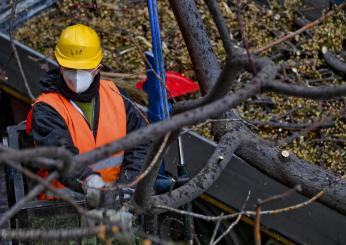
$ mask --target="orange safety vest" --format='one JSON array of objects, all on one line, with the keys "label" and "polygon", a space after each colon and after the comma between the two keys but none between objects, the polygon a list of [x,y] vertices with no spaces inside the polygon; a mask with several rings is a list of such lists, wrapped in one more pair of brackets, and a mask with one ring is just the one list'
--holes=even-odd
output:
[{"label": "orange safety vest", "polygon": [[[99,93],[100,102],[99,103],[100,107],[99,114],[98,126],[96,135],[96,139],[81,111],[72,101],[70,101],[60,94],[55,92],[44,93],[37,98],[34,104],[43,102],[55,109],[64,120],[69,130],[74,146],[79,149],[79,153],[83,153],[87,152],[121,138],[126,135],[126,114],[124,102],[117,87],[112,81],[100,80]],[[108,158],[96,163],[90,166],[92,169],[100,174],[105,182],[113,182],[117,180],[120,173],[120,169],[123,159],[124,152],[120,152]],[[56,181],[52,184],[57,188],[65,188],[60,182]],[[53,199],[42,193],[39,197],[41,199]],[[47,176],[47,171],[40,170],[39,174],[42,176]]]}]

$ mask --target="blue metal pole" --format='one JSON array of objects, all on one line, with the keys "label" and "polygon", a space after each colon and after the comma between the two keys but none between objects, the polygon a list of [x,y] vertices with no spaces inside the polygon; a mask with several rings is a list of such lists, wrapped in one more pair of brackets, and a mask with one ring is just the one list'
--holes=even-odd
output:
[{"label": "blue metal pole", "polygon": [[[157,84],[156,89],[157,89],[156,94],[157,94],[156,101],[150,101],[153,103],[158,103],[161,108],[157,117],[153,122],[167,119],[169,116],[169,107],[167,94],[166,87],[166,82],[164,64],[164,60],[162,52],[162,45],[160,31],[159,20],[158,15],[157,0],[148,0],[148,6],[150,21],[152,41],[153,48],[154,64],[151,68],[153,69],[154,76],[152,81],[147,81],[152,82]],[[148,63],[151,65],[149,61]]]}]

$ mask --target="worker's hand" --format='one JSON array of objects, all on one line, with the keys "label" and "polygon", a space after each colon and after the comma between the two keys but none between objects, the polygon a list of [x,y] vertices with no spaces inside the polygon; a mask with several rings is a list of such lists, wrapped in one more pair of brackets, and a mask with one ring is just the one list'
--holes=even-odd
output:
[{"label": "worker's hand", "polygon": [[130,231],[132,230],[133,220],[134,217],[132,213],[128,211],[128,207],[124,206],[122,208],[118,210],[100,208],[102,209],[96,209],[88,211],[87,216],[87,221],[90,226],[97,226],[103,223],[107,224],[109,222],[113,222],[120,226],[123,230]]},{"label": "worker's hand", "polygon": [[120,204],[117,198],[119,194],[119,190],[117,189],[109,189],[111,190],[106,190],[102,191],[99,206],[97,207],[107,209],[111,209],[115,210],[120,208]]},{"label": "worker's hand", "polygon": [[85,180],[83,184],[83,189],[86,195],[86,199],[88,206],[92,207],[93,208],[99,207],[101,199],[102,188],[106,187],[105,186],[105,183],[99,175],[95,174],[88,176]]}]

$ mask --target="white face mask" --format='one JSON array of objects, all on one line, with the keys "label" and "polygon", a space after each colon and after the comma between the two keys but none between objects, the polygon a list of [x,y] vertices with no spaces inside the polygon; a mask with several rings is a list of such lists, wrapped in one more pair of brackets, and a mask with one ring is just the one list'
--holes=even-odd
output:
[{"label": "white face mask", "polygon": [[70,70],[63,70],[62,73],[65,81],[70,90],[71,90],[76,93],[81,93],[87,90],[90,86],[93,81],[94,77],[94,75],[93,71],[83,70],[72,70],[68,69]]}]

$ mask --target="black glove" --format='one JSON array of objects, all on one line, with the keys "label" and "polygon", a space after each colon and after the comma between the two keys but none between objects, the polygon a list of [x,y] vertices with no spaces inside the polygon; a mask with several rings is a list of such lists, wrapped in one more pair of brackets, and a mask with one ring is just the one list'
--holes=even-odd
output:
[{"label": "black glove", "polygon": [[101,192],[101,196],[99,206],[98,208],[111,209],[117,209],[119,208],[119,204],[117,200],[116,199],[119,194],[119,190],[117,189],[113,189],[115,190],[105,190]]},{"label": "black glove", "polygon": [[112,209],[119,210],[126,203],[130,202],[133,198],[134,190],[129,188],[125,188],[127,189],[118,189],[102,191],[99,208]]}]

